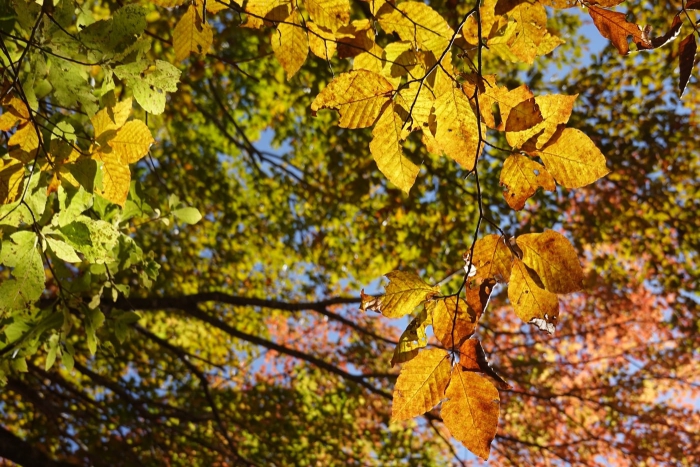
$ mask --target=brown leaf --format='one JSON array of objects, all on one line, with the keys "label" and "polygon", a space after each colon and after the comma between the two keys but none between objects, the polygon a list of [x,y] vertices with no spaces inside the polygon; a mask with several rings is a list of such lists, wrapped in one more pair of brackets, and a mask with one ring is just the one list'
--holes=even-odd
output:
[{"label": "brown leaf", "polygon": [[489,456],[490,446],[497,432],[500,409],[498,391],[489,380],[473,372],[465,371],[459,364],[453,368],[450,381],[445,394],[448,400],[442,404],[441,415],[452,436],[461,442],[473,453],[486,460]]},{"label": "brown leaf", "polygon": [[694,33],[691,32],[680,44],[679,53],[679,65],[680,73],[678,89],[679,87],[679,96],[682,96],[684,92],[693,70],[697,48]]},{"label": "brown leaf", "polygon": [[680,33],[683,22],[680,12],[674,18],[671,27],[667,33],[662,36],[655,38],[651,39],[651,41],[653,48],[657,48],[661,47],[674,40]]},{"label": "brown leaf", "polygon": [[402,368],[396,383],[393,394],[392,415],[392,421],[409,419],[422,414],[430,410],[442,400],[445,395],[445,391],[450,380],[451,365],[448,352],[442,349],[433,349],[422,351]]},{"label": "brown leaf", "polygon": [[625,14],[612,11],[590,5],[589,8],[589,13],[592,18],[595,25],[603,36],[611,40],[621,55],[626,55],[629,51],[628,37],[632,37],[634,42],[637,46],[638,50],[644,50],[653,48],[653,46],[645,33],[644,29],[637,25],[626,20]]}]

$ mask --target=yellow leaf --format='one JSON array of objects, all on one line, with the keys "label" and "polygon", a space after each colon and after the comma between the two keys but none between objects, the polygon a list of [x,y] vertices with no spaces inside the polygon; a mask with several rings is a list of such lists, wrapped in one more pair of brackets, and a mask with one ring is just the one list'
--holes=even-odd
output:
[{"label": "yellow leaf", "polygon": [[397,7],[381,10],[378,20],[381,26],[388,34],[397,33],[402,40],[412,42],[420,49],[432,51],[435,57],[439,58],[448,46],[454,32],[441,15],[423,2],[408,1],[401,4]]},{"label": "yellow leaf", "polygon": [[529,267],[536,272],[543,284],[545,289],[552,293],[563,294],[571,293],[582,290],[583,274],[576,251],[568,240],[563,235],[550,230],[540,234],[527,234],[516,237],[516,241],[523,253],[522,261]]},{"label": "yellow leaf", "polygon": [[348,25],[343,26],[336,31],[335,35],[338,42],[338,53],[340,58],[345,58],[354,57],[361,53],[372,50],[375,43],[374,38],[374,31],[371,22],[366,19],[353,21]]},{"label": "yellow leaf", "polygon": [[16,132],[11,136],[8,142],[8,146],[19,146],[19,149],[27,153],[30,153],[39,147],[39,138],[37,134],[37,130],[31,122],[28,122],[18,128]]},{"label": "yellow leaf", "polygon": [[122,163],[127,164],[136,162],[146,155],[150,147],[155,142],[148,127],[142,120],[133,120],[126,123],[123,127],[119,129],[114,138],[111,139],[107,142],[112,149],[114,154]]},{"label": "yellow leaf", "polygon": [[424,308],[409,324],[401,335],[398,343],[395,348],[391,362],[392,367],[400,363],[404,363],[413,359],[419,353],[419,349],[427,346],[428,340],[426,332],[426,328],[428,324],[428,314]]},{"label": "yellow leaf", "polygon": [[550,142],[537,153],[542,159],[547,169],[558,183],[568,188],[579,188],[594,182],[609,173],[604,156],[589,137],[579,130],[570,128],[566,128],[552,138]]},{"label": "yellow leaf", "polygon": [[361,311],[365,311],[369,310],[379,312],[390,318],[399,318],[413,311],[414,308],[429,299],[439,291],[439,287],[427,284],[419,277],[413,273],[395,270],[385,275],[390,280],[384,295],[377,297],[362,295]]},{"label": "yellow leaf", "polygon": [[25,172],[24,168],[24,164],[14,159],[0,159],[0,204],[6,204],[14,202],[20,198],[22,191],[24,176]]},{"label": "yellow leaf", "polygon": [[[527,130],[515,132],[506,132],[506,138],[509,144],[514,148],[519,148],[526,143],[534,143],[536,148],[540,148],[545,145],[556,132],[559,125],[567,123],[573,109],[574,102],[578,94],[570,96],[566,95],[551,95],[537,96],[535,99],[543,118],[542,122]],[[528,141],[532,138],[533,141]]]},{"label": "yellow leaf", "polygon": [[334,31],[348,23],[350,15],[350,5],[348,0],[304,0],[304,5],[312,20],[317,24],[332,31]]},{"label": "yellow leaf", "polygon": [[128,195],[130,184],[130,170],[126,162],[123,163],[116,151],[103,151],[100,149],[93,153],[92,158],[103,163],[103,178],[102,182],[103,186],[101,190],[97,189],[95,191],[109,201],[123,207]]},{"label": "yellow leaf", "polygon": [[500,401],[498,391],[491,382],[482,376],[471,371],[464,371],[461,365],[456,365],[452,370],[451,378],[445,394],[448,400],[442,404],[441,415],[446,426],[454,438],[461,442],[473,453],[486,460],[489,456],[490,446],[497,432],[500,409],[498,405]]},{"label": "yellow leaf", "polygon": [[[219,12],[230,8],[230,5],[225,3],[225,1],[220,2],[216,0],[208,0],[206,3],[206,11],[212,14],[215,14]],[[200,13],[204,5],[204,0],[196,0],[196,4]],[[237,2],[234,0],[234,3],[237,3],[240,7],[242,4],[242,2]]]},{"label": "yellow leaf", "polygon": [[413,185],[419,172],[419,167],[410,160],[403,152],[403,142],[408,135],[408,125],[405,125],[407,114],[396,104],[390,103],[384,110],[372,132],[373,138],[370,144],[370,151],[380,171],[393,183],[407,194]]},{"label": "yellow leaf", "polygon": [[514,55],[521,61],[531,65],[537,55],[539,45],[547,33],[546,26],[547,17],[545,7],[539,3],[533,3],[525,2],[517,5],[508,13],[508,17],[516,22],[516,27],[513,36],[509,42],[509,46]]},{"label": "yellow leaf", "polygon": [[415,52],[411,43],[407,41],[402,41],[398,42],[393,42],[387,45],[384,50],[384,57],[385,59],[382,72],[385,76],[392,77],[399,77],[408,74],[416,64],[417,60]]},{"label": "yellow leaf", "polygon": [[153,4],[163,7],[169,8],[173,8],[181,5],[185,3],[186,0],[151,0]]},{"label": "yellow leaf", "polygon": [[307,21],[306,25],[308,29],[308,33],[309,47],[312,53],[318,57],[328,61],[332,58],[336,51],[337,47],[334,34],[321,28],[311,21]]},{"label": "yellow leaf", "polygon": [[435,335],[442,344],[448,348],[458,347],[464,341],[474,334],[476,328],[477,316],[475,311],[468,308],[467,303],[462,299],[457,300],[457,297],[449,297],[444,299],[438,299],[430,302],[426,307],[428,312],[432,317],[433,330]]},{"label": "yellow leaf", "polygon": [[435,135],[435,139],[442,151],[466,169],[471,170],[477,157],[477,151],[481,150],[478,144],[478,127],[476,117],[467,97],[461,89],[453,86],[435,100],[435,114],[437,121],[437,127]]},{"label": "yellow leaf", "polygon": [[181,61],[189,57],[190,53],[196,53],[204,56],[209,50],[213,41],[213,31],[210,25],[203,23],[199,13],[194,5],[190,5],[187,11],[182,17],[175,27],[173,33],[173,45],[175,49],[176,60]]},{"label": "yellow leaf", "polygon": [[[353,69],[355,70],[364,69],[381,75],[384,64],[383,58],[384,50],[376,44],[373,44],[371,49],[365,52],[363,52],[354,57],[353,62]],[[392,84],[395,89],[400,83],[400,78],[397,80],[393,80],[389,77],[386,77]]]},{"label": "yellow leaf", "polygon": [[511,267],[513,256],[510,249],[506,245],[503,237],[495,234],[491,234],[478,239],[474,247],[474,254],[472,263],[476,269],[476,274],[474,277],[477,281],[481,281],[492,278],[501,283],[508,282],[511,274]]},{"label": "yellow leaf", "polygon": [[273,52],[287,74],[288,81],[299,70],[306,60],[309,49],[309,44],[307,32],[302,27],[298,12],[294,11],[288,18],[286,18],[284,23],[280,23],[276,30],[272,35],[271,41]]},{"label": "yellow leaf", "polygon": [[259,28],[264,26],[263,19],[274,22],[284,21],[290,14],[291,1],[287,0],[249,0],[246,5],[245,11],[250,14],[245,25],[247,27],[254,27]]},{"label": "yellow leaf", "polygon": [[[500,28],[504,24],[499,24],[507,21],[503,16],[495,14],[495,7],[499,0],[483,0],[480,9],[480,17],[482,37],[487,38],[492,37],[492,32]],[[478,36],[478,29],[476,15],[470,15],[462,29],[462,34],[465,40],[470,44],[475,45],[479,43]]]},{"label": "yellow leaf", "polygon": [[450,379],[451,364],[448,352],[442,349],[433,349],[422,351],[402,368],[394,388],[391,421],[410,419],[427,412],[437,405],[443,398]]},{"label": "yellow leaf", "polygon": [[415,131],[421,129],[425,131],[430,131],[430,118],[434,103],[434,98],[433,94],[427,86],[420,86],[418,82],[413,82],[406,88],[401,89],[399,96],[396,100],[396,104],[399,105],[408,117],[410,111],[410,116],[407,127],[410,127],[410,131]]},{"label": "yellow leaf", "polygon": [[534,271],[530,272],[522,261],[518,258],[514,258],[508,291],[508,296],[511,303],[517,316],[526,323],[530,323],[534,320],[542,320],[547,324],[547,329],[551,329],[550,334],[554,329],[554,325],[558,316],[559,306],[557,295],[544,289],[542,284],[538,284],[539,278],[533,276]]},{"label": "yellow leaf", "polygon": [[131,112],[132,106],[132,100],[130,97],[118,103],[113,107],[107,107],[102,109],[94,115],[91,119],[94,129],[95,139],[99,139],[105,133],[110,130],[115,131],[122,127],[126,122]]},{"label": "yellow leaf", "polygon": [[519,210],[523,208],[527,199],[534,195],[539,186],[548,191],[554,191],[556,187],[553,177],[542,165],[524,155],[518,154],[513,154],[506,159],[501,172],[500,184],[505,187],[504,196],[509,206],[515,210]]},{"label": "yellow leaf", "polygon": [[373,125],[385,105],[390,99],[393,88],[392,84],[381,75],[365,70],[354,70],[347,73],[342,74],[337,77],[319,93],[312,103],[311,108],[313,112],[323,109],[329,109],[338,110],[340,114],[339,126],[345,128],[364,128]]}]

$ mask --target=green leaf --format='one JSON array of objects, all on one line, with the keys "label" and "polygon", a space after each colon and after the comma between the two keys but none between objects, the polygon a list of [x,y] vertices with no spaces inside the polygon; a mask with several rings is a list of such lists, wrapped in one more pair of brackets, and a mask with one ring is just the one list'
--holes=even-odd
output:
[{"label": "green leaf", "polygon": [[64,351],[63,353],[62,351],[61,357],[62,363],[66,369],[66,370],[70,372],[74,367],[74,357],[68,351]]},{"label": "green leaf", "polygon": [[79,263],[82,261],[76,253],[75,249],[61,240],[54,239],[50,237],[46,237],[46,241],[48,242],[49,246],[56,256],[64,261],[71,263]]},{"label": "green leaf", "polygon": [[171,212],[176,218],[186,223],[191,224],[195,224],[200,221],[202,217],[200,213],[196,208],[192,207],[187,207],[183,208],[177,209]]},{"label": "green leaf", "polygon": [[180,79],[180,70],[168,62],[156,60],[154,65],[148,60],[142,60],[128,64],[116,67],[114,72],[121,80],[125,80],[133,92],[134,97],[144,110],[153,114],[160,114],[165,110],[166,92],[177,92],[177,84]]}]

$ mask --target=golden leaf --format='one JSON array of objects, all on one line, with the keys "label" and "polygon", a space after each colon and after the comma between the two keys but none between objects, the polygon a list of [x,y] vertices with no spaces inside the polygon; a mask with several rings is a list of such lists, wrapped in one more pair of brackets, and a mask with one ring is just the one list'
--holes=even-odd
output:
[{"label": "golden leaf", "polygon": [[258,28],[263,27],[265,23],[263,19],[274,22],[284,21],[290,14],[291,1],[287,0],[249,0],[246,5],[245,11],[250,14],[244,26]]},{"label": "golden leaf", "polygon": [[39,138],[37,134],[37,130],[31,122],[27,122],[19,127],[16,131],[10,138],[7,144],[11,147],[14,146],[19,146],[19,149],[27,153],[31,153],[39,147]]},{"label": "golden leaf", "polygon": [[[115,131],[124,126],[131,112],[132,106],[132,98],[128,98],[118,103],[113,107],[107,107],[102,109],[94,115],[91,119],[94,129],[95,139],[99,140],[104,133],[111,130]],[[101,144],[107,143],[105,141]]]},{"label": "golden leaf", "polygon": [[408,1],[400,4],[397,8],[383,9],[378,18],[381,27],[388,33],[397,33],[402,40],[414,43],[420,49],[432,51],[435,57],[439,58],[447,47],[454,32],[441,15],[423,2]]},{"label": "golden leaf", "polygon": [[185,3],[186,0],[151,0],[153,4],[163,7],[169,8],[173,8],[181,5]]},{"label": "golden leaf", "polygon": [[407,127],[410,127],[410,131],[415,131],[421,129],[425,131],[430,131],[430,118],[434,103],[434,98],[433,94],[427,86],[422,86],[417,82],[413,82],[406,88],[402,88],[396,100],[396,104],[399,105],[408,117],[410,111],[410,116]]},{"label": "golden leaf", "polygon": [[136,162],[146,155],[151,145],[155,142],[147,125],[142,120],[133,120],[126,123],[123,127],[119,129],[114,137],[107,142],[112,149],[114,154],[122,163],[127,164]]},{"label": "golden leaf", "polygon": [[567,188],[579,188],[594,182],[609,173],[604,156],[589,137],[579,130],[567,128],[556,134],[546,146],[535,153],[540,156],[548,171],[558,183]]},{"label": "golden leaf", "polygon": [[443,398],[450,379],[451,364],[448,352],[442,349],[422,350],[414,359],[404,365],[396,382],[393,394],[392,412],[391,421],[410,419],[427,412],[437,405]]},{"label": "golden leaf", "polygon": [[[230,8],[230,5],[216,0],[208,0],[206,3],[206,11],[210,13],[215,14],[219,12]],[[204,5],[204,0],[196,0],[196,4],[200,13]],[[243,2],[239,0],[233,2],[241,6]]]},{"label": "golden leaf", "polygon": [[328,29],[334,31],[348,23],[350,15],[350,5],[348,0],[304,0],[304,5],[310,16],[313,21],[320,26]]},{"label": "golden leaf", "polygon": [[379,312],[390,318],[399,318],[413,311],[413,309],[439,292],[439,286],[431,286],[423,281],[420,277],[413,273],[395,270],[385,275],[389,279],[389,283],[386,287],[385,294],[378,297],[374,297],[362,294],[361,310],[365,311],[369,310]]},{"label": "golden leaf", "polygon": [[391,103],[385,107],[372,132],[373,138],[370,144],[370,151],[380,171],[393,183],[407,194],[413,185],[419,172],[419,167],[410,160],[403,152],[403,143],[409,132],[408,127],[405,123],[407,115],[400,106]]},{"label": "golden leaf", "polygon": [[323,109],[329,109],[338,110],[340,114],[339,126],[345,128],[364,128],[373,125],[385,105],[390,99],[393,86],[387,79],[376,73],[365,70],[354,70],[338,76],[318,94],[312,103],[311,108],[313,112]]},{"label": "golden leaf", "polygon": [[548,324],[554,325],[558,316],[559,306],[557,295],[544,289],[542,284],[537,284],[541,281],[537,277],[532,275],[534,271],[530,272],[524,263],[519,258],[514,258],[508,291],[508,297],[512,305],[517,316],[527,324],[534,320],[543,320]]},{"label": "golden leaf", "polygon": [[372,50],[375,44],[374,37],[374,31],[372,27],[372,23],[366,19],[353,21],[348,25],[343,26],[336,31],[335,35],[338,42],[338,53],[340,58],[345,58],[354,57],[364,52]]},{"label": "golden leaf", "polygon": [[92,158],[103,163],[103,178],[102,182],[103,186],[102,190],[96,189],[96,192],[109,201],[123,207],[128,195],[130,184],[130,170],[127,164],[121,160],[116,151],[104,151],[101,148],[92,154]]},{"label": "golden leaf", "polygon": [[486,460],[489,456],[490,446],[497,432],[500,410],[499,405],[500,401],[498,391],[489,380],[478,374],[471,371],[465,371],[461,365],[456,365],[452,370],[450,381],[445,394],[448,400],[442,404],[441,415],[446,426],[454,438],[460,441],[473,453]]},{"label": "golden leaf", "polygon": [[213,41],[213,31],[210,25],[203,23],[199,13],[194,5],[190,5],[173,30],[173,44],[177,61],[181,61],[189,57],[190,53],[196,53],[204,56],[209,50]]},{"label": "golden leaf", "polygon": [[534,195],[539,186],[548,191],[554,191],[556,187],[553,176],[542,165],[526,156],[519,154],[513,154],[505,160],[501,173],[500,180],[500,184],[505,187],[504,196],[509,206],[515,210],[519,210],[523,208],[527,199]]},{"label": "golden leaf", "polygon": [[309,47],[312,53],[318,57],[328,61],[332,58],[336,51],[337,47],[334,34],[320,27],[311,21],[307,21],[306,25],[308,29],[308,33]]},{"label": "golden leaf", "polygon": [[527,130],[515,132],[506,132],[506,138],[509,144],[514,148],[519,148],[527,143],[537,148],[544,146],[552,137],[558,129],[559,125],[567,123],[571,114],[575,100],[578,95],[558,95],[549,95],[537,96],[535,99],[543,118],[542,122]]},{"label": "golden leaf", "polygon": [[568,240],[562,235],[554,231],[550,230],[539,234],[527,234],[516,237],[516,242],[523,252],[522,262],[536,272],[543,284],[545,289],[550,292],[560,294],[572,293],[582,289],[583,274],[576,251]]},{"label": "golden leaf", "polygon": [[427,346],[428,340],[426,330],[428,323],[428,314],[424,308],[409,324],[401,335],[398,343],[395,348],[391,362],[392,367],[400,363],[404,363],[413,359],[419,353],[419,349]]},{"label": "golden leaf", "polygon": [[24,164],[14,159],[0,159],[0,204],[7,204],[18,200],[21,196],[25,172],[24,168]]},{"label": "golden leaf", "polygon": [[453,86],[435,100],[435,114],[437,121],[437,127],[435,135],[435,139],[441,150],[465,168],[471,171],[477,157],[477,151],[482,150],[478,145],[478,135],[479,130],[476,117],[467,97],[461,89]]},{"label": "golden leaf", "polygon": [[505,243],[503,237],[492,233],[481,238],[475,243],[472,263],[476,269],[476,275],[473,277],[478,281],[482,281],[486,279],[492,278],[501,283],[508,282],[511,274],[511,266],[513,258],[513,254]]},{"label": "golden leaf", "polygon": [[273,51],[275,56],[286,72],[288,81],[299,70],[306,60],[309,49],[309,44],[307,32],[301,26],[300,18],[298,12],[294,11],[284,22],[279,24],[276,31],[272,35],[271,42]]},{"label": "golden leaf", "polygon": [[465,340],[474,334],[478,317],[475,311],[468,308],[467,304],[463,299],[455,297],[446,297],[448,298],[434,300],[429,303],[426,308],[432,319],[434,334],[443,345],[448,348],[457,347]]}]

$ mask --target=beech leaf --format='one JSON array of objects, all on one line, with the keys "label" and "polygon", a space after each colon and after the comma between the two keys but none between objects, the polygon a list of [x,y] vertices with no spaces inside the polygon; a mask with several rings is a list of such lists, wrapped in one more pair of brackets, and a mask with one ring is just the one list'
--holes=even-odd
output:
[{"label": "beech leaf", "polygon": [[633,23],[627,22],[625,14],[604,9],[593,5],[589,5],[589,13],[602,36],[612,41],[613,44],[621,55],[626,55],[629,51],[628,37],[632,37],[634,42],[637,46],[638,50],[644,50],[654,48],[644,29]]},{"label": "beech leaf", "polygon": [[374,158],[380,171],[393,183],[407,194],[413,185],[419,172],[419,167],[410,160],[403,152],[403,142],[410,132],[404,126],[405,119],[400,115],[407,115],[400,106],[392,103],[385,107],[372,132],[373,138],[370,144],[370,151]]},{"label": "beech leaf", "polygon": [[308,55],[309,47],[308,33],[302,28],[299,13],[294,11],[283,22],[279,24],[276,31],[272,33],[271,42],[273,51],[275,56],[286,72],[288,81],[294,76],[304,63]]},{"label": "beech leaf", "polygon": [[576,251],[567,238],[555,231],[549,230],[543,233],[519,235],[516,240],[523,253],[522,262],[536,272],[547,291],[558,294],[564,294],[576,292],[582,289],[583,274]]},{"label": "beech leaf", "polygon": [[513,154],[505,160],[501,173],[500,182],[506,189],[504,196],[509,206],[515,210],[519,210],[523,208],[527,199],[534,195],[539,187],[549,191],[554,191],[556,187],[554,179],[550,173],[542,165],[522,154]]},{"label": "beech leaf", "polygon": [[442,349],[421,350],[416,357],[402,367],[393,392],[392,421],[409,419],[422,414],[432,409],[444,398],[446,389],[450,380],[451,363],[448,352]]},{"label": "beech leaf", "polygon": [[541,285],[538,284],[539,278],[533,277],[525,264],[520,259],[514,258],[508,291],[508,297],[512,305],[517,316],[527,324],[536,319],[542,320],[547,323],[555,324],[558,317],[559,305],[557,295],[544,289]]},{"label": "beech leaf", "polygon": [[337,77],[319,93],[312,103],[311,108],[313,112],[323,109],[329,109],[338,110],[340,114],[339,126],[345,128],[364,128],[373,125],[383,108],[390,98],[393,86],[386,78],[377,73],[365,70],[354,70],[347,73],[342,74]]},{"label": "beech leaf", "polygon": [[596,181],[609,173],[604,156],[590,138],[578,129],[566,128],[553,137],[549,143],[535,154],[540,156],[547,170],[557,182],[567,188],[580,188]]},{"label": "beech leaf", "polygon": [[208,24],[203,22],[197,9],[194,5],[190,5],[185,13],[175,27],[173,31],[173,44],[175,51],[175,57],[178,62],[188,58],[191,53],[196,53],[200,55],[205,55],[209,50],[213,41],[213,28]]},{"label": "beech leaf", "polygon": [[474,247],[472,263],[476,268],[476,277],[477,281],[482,281],[489,278],[492,278],[501,283],[508,282],[511,274],[511,267],[513,255],[509,248],[506,245],[503,237],[495,234],[491,234],[478,239]]},{"label": "beech leaf", "polygon": [[680,44],[679,53],[679,64],[680,74],[678,87],[679,91],[679,96],[682,96],[684,92],[693,70],[697,48],[695,37],[694,33],[690,33]]},{"label": "beech leaf", "polygon": [[431,286],[423,281],[420,277],[413,273],[395,270],[385,275],[389,280],[384,296],[374,297],[362,294],[361,310],[365,311],[369,310],[379,312],[390,318],[399,318],[413,311],[413,309],[439,292],[439,286]]},{"label": "beech leaf", "polygon": [[442,404],[441,415],[446,426],[454,438],[460,441],[472,452],[485,460],[489,458],[490,446],[497,432],[500,409],[499,405],[500,401],[498,391],[490,381],[482,376],[470,371],[464,371],[461,365],[456,365],[452,370],[450,381],[445,394],[448,400]]},{"label": "beech leaf", "polygon": [[434,333],[435,335],[445,347],[450,348],[459,346],[462,342],[472,336],[476,329],[476,324],[478,316],[475,310],[470,309],[464,299],[455,297],[449,297],[432,301],[426,306],[427,312],[431,315]]}]

